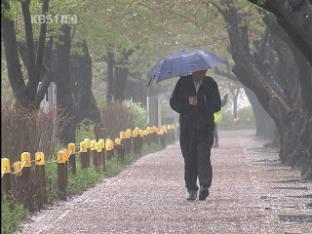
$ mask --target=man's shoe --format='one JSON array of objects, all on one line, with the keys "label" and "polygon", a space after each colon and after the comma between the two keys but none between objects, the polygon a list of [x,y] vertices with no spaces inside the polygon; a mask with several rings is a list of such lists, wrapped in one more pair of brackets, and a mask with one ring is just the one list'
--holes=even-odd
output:
[{"label": "man's shoe", "polygon": [[187,199],[188,200],[192,201],[196,200],[197,196],[197,191],[190,191],[188,196]]},{"label": "man's shoe", "polygon": [[208,188],[201,188],[200,191],[199,196],[199,200],[203,201],[206,200],[207,196],[208,198],[209,192]]}]

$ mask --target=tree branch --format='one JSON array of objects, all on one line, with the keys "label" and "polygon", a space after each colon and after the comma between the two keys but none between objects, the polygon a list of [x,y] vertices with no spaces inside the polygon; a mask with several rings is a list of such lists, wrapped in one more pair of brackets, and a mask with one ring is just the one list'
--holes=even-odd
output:
[{"label": "tree branch", "polygon": [[30,81],[35,79],[35,64],[34,45],[33,32],[31,20],[30,9],[29,10],[31,0],[23,0],[25,1],[21,1],[21,6],[23,15],[24,23],[25,34],[26,44],[27,55],[28,57],[25,64],[28,72],[28,80]]}]

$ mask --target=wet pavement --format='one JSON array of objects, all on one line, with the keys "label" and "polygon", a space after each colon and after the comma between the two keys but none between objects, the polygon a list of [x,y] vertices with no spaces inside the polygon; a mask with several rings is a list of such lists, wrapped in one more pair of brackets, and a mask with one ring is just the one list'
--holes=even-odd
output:
[{"label": "wet pavement", "polygon": [[183,162],[178,143],[167,147],[165,150],[145,156],[137,161],[115,177],[106,179],[81,195],[66,202],[59,202],[45,210],[33,216],[31,221],[27,221],[23,226],[23,233],[58,233],[62,234],[75,233],[198,233],[312,233],[312,208],[311,203],[312,183],[301,180],[299,172],[279,163],[276,149],[265,149],[261,146],[266,142],[255,139],[253,130],[220,132],[220,147],[212,150],[213,182],[208,199],[204,201],[187,201],[183,178]]}]

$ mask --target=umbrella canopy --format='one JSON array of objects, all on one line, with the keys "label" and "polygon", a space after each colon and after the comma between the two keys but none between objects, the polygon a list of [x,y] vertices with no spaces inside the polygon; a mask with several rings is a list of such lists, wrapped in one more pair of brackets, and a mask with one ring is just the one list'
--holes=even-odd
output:
[{"label": "umbrella canopy", "polygon": [[205,70],[209,69],[219,64],[225,64],[226,62],[221,58],[211,53],[200,50],[193,50],[189,51],[184,51],[175,53],[165,58],[160,61],[153,67],[149,73],[151,80],[161,81],[170,78],[174,77],[178,77],[186,75],[196,71]]}]

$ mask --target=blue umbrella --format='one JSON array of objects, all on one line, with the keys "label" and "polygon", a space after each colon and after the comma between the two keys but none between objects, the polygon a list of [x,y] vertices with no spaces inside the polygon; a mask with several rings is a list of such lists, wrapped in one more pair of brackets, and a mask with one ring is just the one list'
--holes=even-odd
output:
[{"label": "blue umbrella", "polygon": [[200,50],[192,50],[190,51],[186,51],[178,52],[168,56],[157,63],[151,70],[149,74],[151,78],[148,84],[148,86],[153,79],[158,82],[169,78],[176,77],[184,76],[193,72],[197,71],[210,69],[215,66],[219,64],[225,64],[226,62],[221,58],[211,53]]}]

